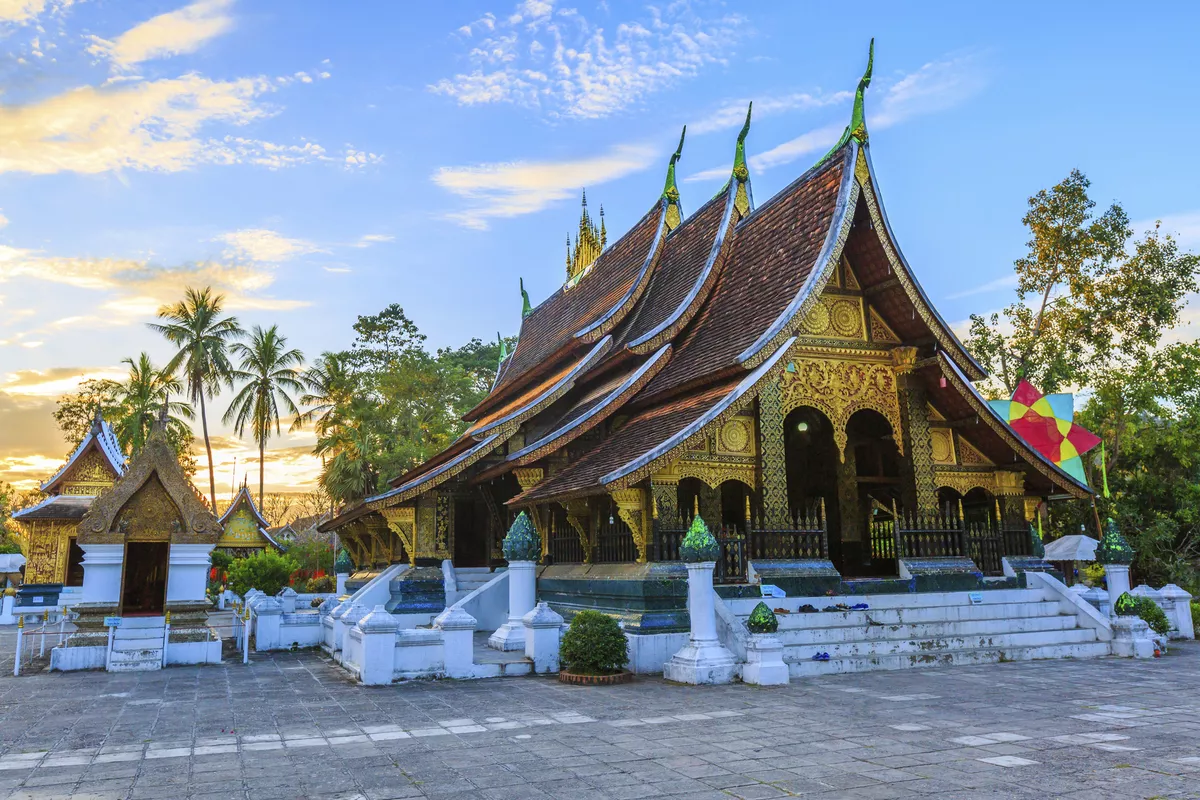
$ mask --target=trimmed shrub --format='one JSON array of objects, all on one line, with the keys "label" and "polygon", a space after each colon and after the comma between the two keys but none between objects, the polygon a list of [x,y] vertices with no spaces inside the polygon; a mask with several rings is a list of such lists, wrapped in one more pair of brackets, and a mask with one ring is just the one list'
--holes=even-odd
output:
[{"label": "trimmed shrub", "polygon": [[336,585],[333,579],[328,576],[312,577],[306,582],[305,589],[306,593],[329,593],[335,590]]},{"label": "trimmed shrub", "polygon": [[1136,616],[1144,620],[1155,633],[1164,635],[1170,630],[1170,624],[1163,610],[1151,598],[1123,593],[1118,599],[1115,605],[1115,612],[1121,616]]},{"label": "trimmed shrub", "polygon": [[778,629],[778,620],[775,614],[765,603],[760,601],[752,611],[747,621],[747,627],[751,633],[760,634],[775,633]]},{"label": "trimmed shrub", "polygon": [[297,570],[297,564],[291,559],[267,549],[263,551],[249,557],[234,560],[228,571],[228,586],[237,594],[243,597],[250,588],[257,589],[268,595],[275,595],[283,588],[288,585],[291,574]]},{"label": "trimmed shrub", "polygon": [[573,619],[567,632],[563,635],[560,648],[560,657],[564,669],[572,673],[590,675],[607,675],[622,672],[628,663],[627,639],[615,619],[597,611],[586,610],[578,613]]},{"label": "trimmed shrub", "polygon": [[1193,630],[1200,633],[1200,603],[1194,600],[1190,602],[1190,606],[1193,623]]},{"label": "trimmed shrub", "polygon": [[232,556],[227,552],[219,549],[214,549],[211,553],[211,565],[221,573],[226,573],[234,560]]}]

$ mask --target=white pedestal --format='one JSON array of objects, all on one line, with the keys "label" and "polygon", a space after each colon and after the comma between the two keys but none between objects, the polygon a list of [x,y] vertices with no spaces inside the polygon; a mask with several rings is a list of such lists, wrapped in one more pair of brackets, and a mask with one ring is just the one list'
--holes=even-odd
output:
[{"label": "white pedestal", "polygon": [[773,634],[751,634],[747,647],[747,662],[743,668],[743,681],[748,684],[765,685],[785,685],[789,683],[790,673],[782,658],[783,646],[781,640]]},{"label": "white pedestal", "polygon": [[1115,615],[1115,609],[1116,603],[1120,596],[1130,590],[1130,584],[1129,575],[1130,569],[1129,565],[1119,564],[1106,564],[1105,573],[1110,606],[1110,615]]},{"label": "white pedestal", "polygon": [[534,662],[534,671],[538,673],[553,673],[559,671],[560,636],[564,618],[542,601],[531,611],[524,616],[523,623],[526,629],[525,655]]},{"label": "white pedestal", "polygon": [[1190,605],[1192,597],[1188,592],[1174,584],[1168,584],[1159,590],[1160,597],[1173,604],[1171,619],[1172,627],[1175,631],[1178,638],[1189,640],[1196,638]]},{"label": "white pedestal", "polygon": [[488,638],[488,646],[494,649],[506,651],[525,649],[525,629],[523,617],[534,608],[536,595],[536,563],[532,561],[515,561],[509,563],[508,570],[509,612],[507,621]]},{"label": "white pedestal", "polygon": [[691,631],[688,644],[679,650],[664,666],[664,677],[675,682],[693,684],[715,684],[732,682],[736,669],[736,661],[732,653],[719,642],[716,631],[713,583],[712,578],[715,562],[688,563],[688,605]]},{"label": "white pedestal", "polygon": [[206,544],[171,544],[169,548],[169,565],[167,578],[166,597],[167,602],[205,602],[208,572],[211,566],[211,552],[215,546]]},{"label": "white pedestal", "polygon": [[474,651],[473,636],[477,624],[475,618],[461,608],[452,607],[442,612],[435,620],[434,626],[442,631],[443,649],[443,662],[446,675],[451,678],[473,678],[472,672]]},{"label": "white pedestal", "polygon": [[119,603],[121,596],[121,579],[124,551],[124,544],[89,544],[80,546],[84,553],[82,564],[84,570],[83,603]]},{"label": "white pedestal", "polygon": [[16,624],[17,620],[13,612],[16,596],[5,594],[0,605],[0,625],[5,625]]},{"label": "white pedestal", "polygon": [[337,573],[336,576],[335,592],[337,597],[343,597],[346,593],[346,583],[349,577],[349,573]]},{"label": "white pedestal", "polygon": [[359,668],[359,680],[366,685],[386,685],[392,683],[395,670],[396,637],[399,624],[381,603],[357,623],[355,632],[361,639],[361,660]]},{"label": "white pedestal", "polygon": [[1152,637],[1153,633],[1146,622],[1138,617],[1126,616],[1116,616],[1112,622],[1113,635],[1112,648],[1112,654],[1119,657],[1148,658],[1153,658],[1155,647],[1155,643]]}]

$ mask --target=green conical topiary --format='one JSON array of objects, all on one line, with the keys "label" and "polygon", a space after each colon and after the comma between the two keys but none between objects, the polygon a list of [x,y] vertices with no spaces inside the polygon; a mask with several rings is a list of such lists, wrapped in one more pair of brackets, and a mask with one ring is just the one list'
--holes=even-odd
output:
[{"label": "green conical topiary", "polygon": [[1034,525],[1030,524],[1031,550],[1032,557],[1043,558],[1045,555],[1045,548],[1041,536]]},{"label": "green conical topiary", "polygon": [[541,556],[541,541],[527,512],[522,511],[513,522],[503,542],[503,552],[505,557],[509,562],[520,561],[538,561]]},{"label": "green conical topiary", "polygon": [[1133,550],[1120,532],[1116,524],[1112,518],[1108,518],[1106,522],[1105,531],[1101,541],[1096,550],[1096,562],[1107,565],[1113,564],[1122,565],[1127,565],[1132,563],[1134,556]]},{"label": "green conical topiary", "polygon": [[337,555],[335,562],[335,574],[350,574],[353,570],[353,564],[350,555],[346,549],[342,548]]},{"label": "green conical topiary", "polygon": [[719,556],[719,545],[700,516],[696,516],[681,544],[679,551],[681,561],[689,563],[716,561]]},{"label": "green conical topiary", "polygon": [[760,601],[753,610],[747,621],[747,626],[750,632],[757,634],[775,633],[778,629],[778,620],[775,614],[765,603]]}]

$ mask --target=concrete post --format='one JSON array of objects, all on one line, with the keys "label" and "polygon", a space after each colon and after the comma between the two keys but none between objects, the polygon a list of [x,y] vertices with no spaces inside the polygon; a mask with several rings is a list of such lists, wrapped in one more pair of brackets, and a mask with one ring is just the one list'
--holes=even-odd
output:
[{"label": "concrete post", "polygon": [[281,603],[275,598],[268,597],[260,599],[254,608],[254,623],[255,651],[260,652],[278,649],[279,645],[282,608]]},{"label": "concrete post", "polygon": [[5,589],[2,602],[0,605],[0,625],[5,625],[14,624],[16,621],[13,611],[15,603],[15,592],[10,589]]},{"label": "concrete post", "polygon": [[297,593],[292,587],[285,587],[279,594],[278,598],[282,608],[283,613],[295,613],[297,605]]},{"label": "concrete post", "polygon": [[787,685],[790,680],[790,672],[782,658],[783,644],[777,636],[769,633],[751,634],[747,646],[747,662],[743,668],[743,682],[758,685]]},{"label": "concrete post", "polygon": [[1142,659],[1153,657],[1156,646],[1152,637],[1153,633],[1146,622],[1139,617],[1127,616],[1115,616],[1112,621],[1113,638],[1112,643],[1112,655],[1119,657],[1130,657]]},{"label": "concrete post", "polygon": [[559,654],[561,630],[564,620],[562,616],[549,607],[546,602],[541,602],[522,618],[525,629],[525,655],[534,662],[534,671],[538,673],[559,672]]},{"label": "concrete post", "polygon": [[536,561],[511,561],[508,566],[509,620],[488,638],[488,646],[498,650],[523,650],[525,646],[525,628],[522,618],[534,608],[536,595]]},{"label": "concrete post", "polygon": [[330,618],[333,624],[333,640],[330,646],[333,651],[341,650],[343,646],[343,638],[345,627],[341,623],[341,618],[351,609],[351,604],[348,599],[337,604],[330,613]]},{"label": "concrete post", "polygon": [[688,574],[688,605],[691,631],[688,644],[679,650],[664,666],[664,676],[669,680],[692,684],[707,684],[728,683],[733,680],[736,662],[732,653],[718,641],[716,629],[713,583],[714,560],[687,564]]},{"label": "concrete post", "polygon": [[1130,583],[1129,576],[1130,568],[1128,564],[1105,564],[1105,571],[1110,607],[1110,616],[1115,615],[1115,606],[1119,597],[1130,590]]},{"label": "concrete post", "polygon": [[336,580],[335,590],[337,598],[346,595],[346,584],[349,577],[349,573],[336,573]]},{"label": "concrete post", "polygon": [[1190,607],[1192,596],[1185,590],[1174,584],[1168,584],[1158,591],[1165,604],[1169,601],[1173,606],[1172,611],[1167,613],[1172,624],[1172,628],[1178,638],[1190,640],[1195,638],[1194,625]]},{"label": "concrete post", "polygon": [[359,679],[364,685],[387,685],[393,682],[395,666],[396,634],[400,625],[381,603],[356,623],[356,633],[361,636],[362,646]]},{"label": "concrete post", "polygon": [[475,618],[461,608],[451,607],[442,612],[434,621],[434,627],[442,631],[444,657],[443,661],[446,675],[451,678],[472,678],[473,656],[473,637],[477,622]]}]

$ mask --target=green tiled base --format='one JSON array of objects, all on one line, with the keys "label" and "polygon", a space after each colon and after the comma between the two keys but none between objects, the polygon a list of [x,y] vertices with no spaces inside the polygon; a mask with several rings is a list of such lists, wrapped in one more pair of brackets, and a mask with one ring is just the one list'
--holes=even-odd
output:
[{"label": "green tiled base", "polygon": [[568,620],[581,610],[592,609],[620,618],[629,634],[669,633],[690,630],[686,606],[687,588],[687,570],[680,561],[648,564],[553,565],[540,568],[537,586],[538,599],[546,601]]}]

